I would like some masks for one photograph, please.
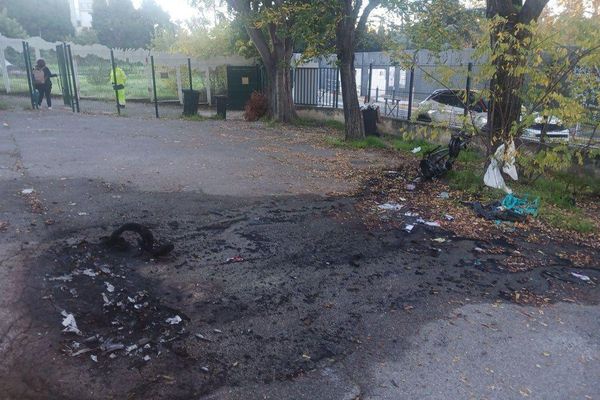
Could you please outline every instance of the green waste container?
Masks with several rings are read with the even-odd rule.
[[[183,115],[188,116],[192,116],[197,115],[198,111],[199,102],[199,98],[200,92],[195,90],[189,89],[184,89],[183,92],[183,100],[184,106]]]
[[[214,96],[216,103],[217,116],[223,119],[226,119],[227,103],[227,96],[220,95],[218,96]]]

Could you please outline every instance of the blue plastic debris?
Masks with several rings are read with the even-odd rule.
[[[537,197],[533,200],[531,202],[526,194],[523,198],[519,198],[512,194],[507,194],[504,198],[501,203],[502,207],[515,213],[522,215],[530,215],[536,217],[538,213],[540,203],[540,199],[541,198]]]

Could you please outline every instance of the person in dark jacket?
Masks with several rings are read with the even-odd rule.
[[[35,89],[39,92],[38,107],[41,106],[42,101],[45,95],[48,109],[52,109],[51,92],[52,86],[51,77],[56,77],[57,75],[52,73],[46,65],[45,60],[39,58],[33,71],[33,75],[34,85]]]

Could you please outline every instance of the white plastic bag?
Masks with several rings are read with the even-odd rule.
[[[500,189],[510,194],[512,191],[506,184],[502,174],[503,172],[510,176],[514,181],[518,180],[518,175],[515,163],[516,149],[513,141],[511,141],[508,146],[508,151],[505,151],[506,148],[504,144],[500,145],[491,159],[488,167],[484,176],[484,184],[487,186]],[[502,166],[502,172],[501,173],[500,166]]]

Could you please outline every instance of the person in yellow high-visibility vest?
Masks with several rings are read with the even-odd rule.
[[[125,99],[125,92],[124,87],[127,77],[124,72],[120,67],[115,67],[115,70],[111,69],[110,76],[110,81],[113,86],[113,89],[117,91],[117,98],[119,107],[124,108],[126,100]],[[114,78],[116,74],[116,79]]]

